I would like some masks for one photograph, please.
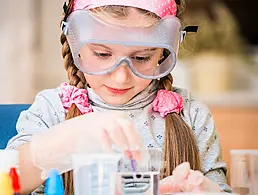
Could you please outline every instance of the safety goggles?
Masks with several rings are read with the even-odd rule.
[[[182,28],[180,21],[176,16],[167,16],[161,19],[154,25],[146,27],[137,27],[117,25],[106,22],[94,16],[87,10],[76,10],[69,15],[66,21],[63,22],[62,29],[67,38],[73,56],[74,62],[78,69],[83,72],[92,75],[104,75],[112,72],[120,66],[127,65],[135,75],[145,79],[159,79],[169,74],[173,69],[176,63],[179,46],[186,32]]]

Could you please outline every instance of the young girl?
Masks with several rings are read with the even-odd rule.
[[[29,193],[34,190],[34,194],[43,194],[41,174],[40,170],[51,166],[50,162],[61,165],[63,159],[69,160],[69,155],[75,152],[96,152],[106,150],[112,150],[112,144],[129,153],[137,160],[141,157],[140,149],[143,145],[147,147],[163,149],[160,189],[160,193],[206,191],[231,191],[226,182],[226,168],[221,156],[220,141],[211,115],[207,107],[194,99],[189,92],[172,86],[173,80],[170,73],[176,62],[176,57],[179,44],[183,36],[180,23],[176,16],[180,0],[97,0],[70,0],[68,4],[64,6],[64,18],[62,22],[63,35],[61,35],[62,53],[65,68],[68,72],[69,84],[64,83],[56,89],[45,90],[39,93],[29,110],[22,112],[17,124],[18,135],[11,139],[8,144],[7,149],[15,149],[19,151],[20,157],[20,171],[23,194]],[[73,194],[73,182],[71,167],[63,167],[65,188],[66,194]],[[52,154],[59,154],[54,159]]]

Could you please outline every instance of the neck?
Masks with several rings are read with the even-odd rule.
[[[109,110],[132,110],[139,109],[143,108],[152,103],[156,96],[158,89],[159,85],[159,81],[157,80],[153,80],[146,88],[131,99],[131,100],[124,104],[120,105],[112,105],[105,102],[101,97],[96,94],[92,88],[87,87],[88,94],[89,98],[89,103],[90,101],[91,105],[103,108]]]

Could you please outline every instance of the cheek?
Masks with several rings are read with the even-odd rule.
[[[136,81],[135,86],[137,86],[138,89],[142,91],[144,89],[150,84],[152,80],[148,80],[144,79],[138,77],[135,81],[135,83]]]
[[[105,76],[99,76],[84,74],[85,78],[87,82],[91,88],[97,88],[103,85],[105,78]]]

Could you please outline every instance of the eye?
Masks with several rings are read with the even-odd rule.
[[[133,57],[130,57],[133,59],[141,63],[143,63],[148,61],[152,58],[148,57],[137,56]]]
[[[94,52],[94,55],[101,59],[104,59],[113,55],[109,53],[95,52],[94,50],[93,54]]]

